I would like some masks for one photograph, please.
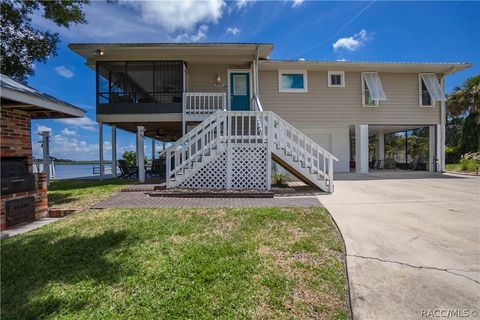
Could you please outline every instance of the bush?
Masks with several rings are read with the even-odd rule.
[[[472,153],[467,153],[462,156],[460,163],[460,167],[462,171],[475,172],[479,173],[478,172],[478,170],[480,166],[480,153],[478,152],[470,152]]]
[[[446,146],[445,149],[445,160],[447,164],[452,164],[459,163],[461,156],[460,152],[458,147],[448,146]]]
[[[272,184],[279,187],[287,187],[287,178],[288,178],[286,174],[278,173],[276,172],[272,174]]]
[[[128,167],[135,167],[136,165],[136,153],[133,151],[125,151],[122,155],[122,159],[125,160]]]

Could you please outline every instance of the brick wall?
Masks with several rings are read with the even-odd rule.
[[[10,109],[2,109],[0,116],[0,157],[26,157],[30,174],[33,170],[32,165],[31,122],[31,119],[28,113],[20,110]],[[48,216],[48,203],[47,194],[46,173],[35,174],[35,190],[4,195],[1,196],[0,207],[0,229],[3,230],[6,228],[5,203],[9,200],[35,196],[35,219],[37,220]]]
[[[3,108],[1,112],[0,119],[0,157],[27,157],[30,173],[32,170],[32,155],[31,132],[31,119],[29,114],[24,111],[13,109],[7,109]]]

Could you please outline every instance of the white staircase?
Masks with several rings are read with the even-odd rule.
[[[270,189],[271,177],[272,159],[303,181],[327,192],[333,192],[333,161],[338,159],[274,113],[269,111],[216,111],[166,150],[167,178],[167,188],[178,187],[222,189]]]

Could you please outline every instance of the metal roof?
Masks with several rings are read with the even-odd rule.
[[[0,74],[0,85],[1,87],[0,96],[2,100],[2,107],[16,107],[24,109],[28,111],[48,112],[51,111],[56,113],[49,113],[50,117],[84,117],[86,111],[73,105],[49,95],[41,92],[31,87],[16,81],[5,75]],[[13,102],[14,104],[6,103],[6,100]]]
[[[94,65],[95,61],[118,60],[131,60],[135,59],[142,60],[174,59],[201,62],[208,62],[219,63],[231,61],[235,63],[239,62],[243,63],[251,61],[253,57],[257,56],[261,59],[267,59],[273,48],[273,44],[269,43],[71,43],[69,48],[87,60],[87,65]],[[96,52],[99,50],[103,51],[101,55]]]
[[[332,70],[332,68],[336,68],[340,71],[372,71],[395,72],[403,73],[404,72],[432,72],[448,74],[452,73],[471,67],[472,63],[456,62],[389,62],[367,61],[343,61],[321,60],[259,60],[259,67],[264,70],[275,70],[279,68],[292,69],[305,68],[309,70]]]

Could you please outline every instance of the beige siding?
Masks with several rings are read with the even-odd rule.
[[[228,79],[227,78],[227,73],[228,65],[220,64],[193,64],[188,66],[189,74],[189,92],[226,92],[228,88],[224,87],[215,85],[217,76],[218,73],[221,78],[221,82],[226,84]]]
[[[440,120],[440,108],[425,108],[419,107],[418,83],[418,74],[399,74],[379,73],[388,101],[381,102],[378,108],[366,108],[361,106],[361,74],[357,72],[345,72],[345,88],[329,88],[327,84],[327,72],[313,71],[308,71],[308,93],[278,93],[278,71],[259,71],[259,77],[261,102],[264,109],[273,111],[301,130],[306,130],[316,128],[320,126],[336,127],[357,124],[413,124],[417,125],[428,124],[437,124]]]

